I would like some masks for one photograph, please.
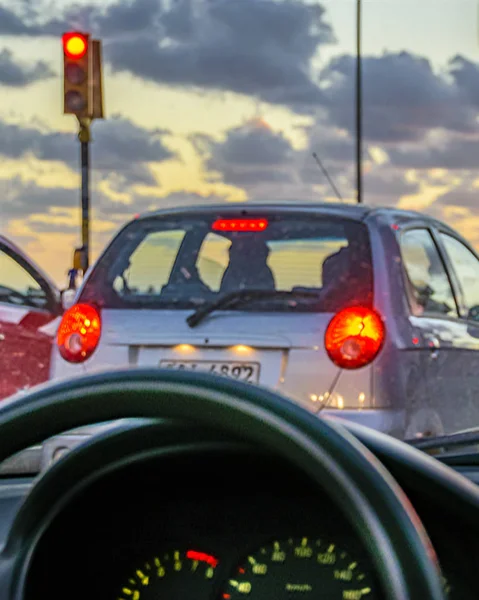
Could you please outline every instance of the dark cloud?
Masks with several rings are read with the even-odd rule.
[[[364,138],[378,142],[421,141],[429,130],[439,128],[462,133],[478,130],[476,120],[477,109],[472,104],[463,79],[471,65],[457,58],[450,66],[452,82],[444,76],[435,73],[430,62],[426,59],[407,52],[387,53],[378,57],[367,56],[363,58],[363,88]],[[354,123],[355,57],[344,55],[332,59],[328,66],[321,72],[321,79],[329,85],[324,91],[328,113],[334,124],[354,134]],[[475,81],[479,82],[475,73]]]
[[[441,168],[451,170],[474,170],[479,169],[479,137],[458,136],[452,137],[451,136],[439,142],[436,142],[434,146],[422,146],[406,149],[398,147],[389,149],[388,153],[392,164],[399,167],[418,169],[424,169]]]
[[[31,6],[22,5],[21,3],[15,3],[15,10],[4,5],[0,5],[0,35],[37,37],[46,36],[59,36],[70,27],[66,19],[54,17],[49,19],[44,17],[45,7],[40,7],[37,11]]]
[[[16,9],[0,7],[0,34],[37,36],[58,34],[73,26],[85,29],[104,39],[104,55],[114,72],[126,72],[155,83],[192,89],[232,91],[256,97],[268,102],[286,105],[299,112],[326,111],[329,123],[354,134],[355,57],[350,55],[336,56],[320,73],[313,68],[313,61],[323,45],[334,43],[334,34],[325,17],[326,11],[322,5],[304,0],[175,0],[118,0],[103,6],[95,4],[71,5],[53,17],[51,9],[32,2],[16,3]],[[363,57],[364,131],[365,139],[385,144],[422,141],[431,129],[440,129],[463,134],[478,130],[476,116],[479,105],[479,65],[460,56],[455,56],[441,74],[424,58],[405,51]]]
[[[119,176],[124,184],[129,185],[140,183],[148,185],[155,185],[156,181],[146,164],[162,162],[174,158],[175,154],[163,144],[162,138],[166,132],[158,130],[147,130],[120,116],[114,116],[110,119],[96,123],[92,129],[92,163],[95,173],[100,173],[102,177],[113,175]],[[60,132],[42,131],[35,128],[0,122],[0,155],[15,159],[30,154],[41,160],[59,161],[74,169],[78,169],[79,161],[79,145],[74,134]]]
[[[464,94],[472,105],[479,108],[479,65],[470,61],[459,55],[456,55],[449,63],[449,73],[456,85]]]
[[[287,199],[296,196],[297,200],[308,201],[336,197],[336,192],[321,168],[316,162],[311,153],[316,152],[323,166],[342,198],[356,198],[356,186],[355,144],[352,138],[327,127],[323,122],[302,130],[308,139],[305,148],[295,149],[287,137],[270,129],[264,121],[256,120],[229,130],[223,140],[219,141],[204,135],[194,137],[193,141],[202,156],[209,177],[243,189],[250,199],[256,198],[262,201]],[[396,205],[403,196],[419,192],[419,184],[407,181],[400,169],[389,164],[373,165],[371,171],[367,173],[368,147],[366,143],[364,151],[364,195],[369,203],[383,205]]]
[[[313,126],[305,129],[305,133],[308,139],[307,149],[303,153],[302,163],[300,167],[300,175],[303,182],[315,185],[324,184],[330,187],[321,168],[313,157],[313,152],[317,155],[319,160],[340,191],[341,195],[347,195],[350,186],[346,178],[349,174],[348,172],[354,167],[355,155],[355,143],[351,136],[340,135],[326,124],[320,121]]]
[[[364,174],[363,181],[364,196],[368,203],[379,205],[396,205],[401,197],[414,194],[418,192],[420,188],[419,184],[415,182],[410,182],[405,179],[403,175],[388,169],[380,168],[379,171]]]
[[[91,28],[104,37],[113,37],[120,34],[158,30],[161,24],[161,18],[165,13],[164,4],[164,0],[120,0],[105,7],[104,11],[92,10],[91,6],[86,7],[85,12],[90,14]],[[171,9],[171,13],[172,18],[176,14],[181,18],[182,8],[185,4],[187,9],[190,2],[176,2]],[[191,13],[188,10],[185,15],[186,20]]]
[[[44,61],[37,61],[34,65],[29,66],[16,62],[11,51],[5,48],[0,53],[0,85],[12,87],[24,87],[37,81],[48,79],[56,75],[54,72]]]
[[[1,208],[1,213],[4,220],[23,219],[27,221],[30,228],[39,233],[63,231],[67,233],[71,230],[78,231],[78,227],[56,223],[49,223],[38,218],[39,215],[45,217],[70,217],[73,211],[80,208],[80,190],[76,188],[54,187],[42,187],[31,181],[26,181],[17,176],[9,180],[0,180]],[[99,217],[103,220],[115,221],[119,220],[123,221],[138,211],[128,204],[117,202],[96,188],[91,190],[91,199],[92,215]]]
[[[258,97],[270,102],[294,105],[316,105],[322,96],[311,69],[311,61],[320,46],[334,41],[331,28],[324,20],[325,9],[319,5],[306,4],[298,0],[244,0],[240,3],[223,0],[212,2],[198,2],[187,0],[170,3],[153,0],[134,0],[126,3],[120,1],[108,7],[103,13],[93,11],[92,26],[104,37],[113,37],[105,46],[105,56],[115,72],[129,72],[136,76],[161,84],[232,91]],[[141,38],[136,35],[128,39],[124,34],[142,31]]]
[[[9,180],[0,180],[1,206],[2,219],[25,218],[32,214],[48,214],[51,208],[57,207],[68,208],[76,208],[79,204],[79,190],[60,187],[41,187],[32,182],[26,182],[18,177]]]
[[[243,187],[266,182],[287,183],[292,181],[292,170],[295,153],[290,141],[281,133],[274,132],[265,123],[257,120],[242,126],[231,129],[227,132],[226,138],[221,141],[217,141],[210,137],[204,135],[192,137],[192,141],[203,157],[205,167],[210,173],[210,178],[214,178],[214,173],[218,173],[221,180],[228,184]]]
[[[204,1],[190,0],[179,0],[172,2],[165,0],[120,0],[102,8],[97,5],[72,5],[56,18],[44,19],[45,10],[30,11],[28,19],[4,7],[0,9],[0,34],[37,36],[44,35],[60,36],[63,31],[73,27],[90,31],[105,41],[104,55],[114,72],[128,72],[143,79],[166,85],[230,91],[255,96],[269,102],[294,106],[299,110],[309,110],[320,102],[322,95],[311,66],[311,61],[321,46],[335,42],[331,27],[324,21],[325,10],[321,5],[305,3],[301,0],[242,0],[238,3],[227,0]]]
[[[7,6],[0,5],[0,35],[30,35],[31,27],[24,22],[22,16],[6,7]],[[37,36],[37,33],[32,34]]]
[[[434,203],[434,205],[439,207],[452,206],[475,210],[476,210],[479,202],[479,189],[475,188],[470,185],[462,185],[455,188],[438,197]]]

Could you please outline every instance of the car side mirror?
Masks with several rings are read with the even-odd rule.
[[[76,294],[76,290],[68,288],[61,291],[61,303],[63,310],[67,310],[73,306],[74,304]]]

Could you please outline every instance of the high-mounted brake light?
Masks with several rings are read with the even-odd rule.
[[[325,333],[325,348],[332,361],[341,368],[354,369],[367,365],[375,358],[382,346],[385,335],[384,323],[378,313],[365,307],[356,306],[344,309],[335,315],[330,322]]]
[[[245,231],[249,232],[265,230],[268,226],[268,221],[265,219],[218,219],[212,224],[212,229],[218,231]]]
[[[79,363],[84,361],[92,355],[98,344],[101,333],[101,320],[100,315],[96,308],[88,304],[77,304],[65,311],[57,333],[57,343],[61,356],[67,361],[73,363]]]

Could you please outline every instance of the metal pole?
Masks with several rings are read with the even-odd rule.
[[[362,76],[361,53],[361,0],[357,0],[357,24],[356,39],[357,43],[356,62],[356,148],[357,192],[357,203],[362,203],[363,200],[362,195]]]
[[[90,244],[90,219],[89,221],[90,207],[89,180],[89,171],[90,167],[89,162],[90,125],[90,123],[80,119],[80,126],[79,137],[81,149],[81,230],[82,234],[83,268],[83,274],[87,271],[89,266]]]

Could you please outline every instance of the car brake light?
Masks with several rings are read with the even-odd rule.
[[[218,231],[246,231],[250,232],[255,231],[262,231],[266,229],[268,225],[268,221],[265,219],[217,219],[212,225],[212,229]]]
[[[337,366],[347,369],[355,369],[367,365],[375,358],[382,346],[385,335],[384,323],[378,313],[365,307],[357,306],[344,309],[335,315],[330,322],[325,333],[325,348],[330,358]]]
[[[79,363],[84,361],[90,357],[98,345],[101,333],[101,320],[100,315],[96,308],[88,304],[77,304],[66,310],[62,318],[57,334],[57,344],[61,355],[66,361],[74,363]]]

